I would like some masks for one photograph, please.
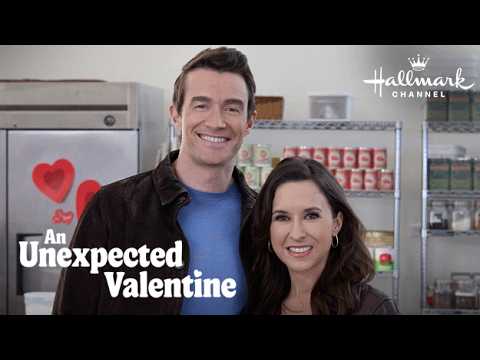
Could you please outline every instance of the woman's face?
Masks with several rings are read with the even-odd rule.
[[[341,213],[334,217],[327,199],[314,182],[310,180],[287,182],[277,188],[273,201],[270,234],[273,250],[278,257],[287,267],[290,272],[311,273],[316,276],[321,273],[326,263],[331,246],[333,236],[339,232],[342,225],[343,218]]]

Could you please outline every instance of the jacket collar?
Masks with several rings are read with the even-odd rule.
[[[183,187],[181,183],[175,175],[173,169],[173,162],[178,158],[179,150],[176,150],[169,153],[159,164],[153,172],[153,180],[155,188],[161,202],[162,206],[166,205],[170,203],[182,194],[186,194],[187,190]],[[256,193],[247,185],[242,173],[235,167],[232,175],[234,180],[239,187],[243,201],[248,208],[253,207],[256,197]]]

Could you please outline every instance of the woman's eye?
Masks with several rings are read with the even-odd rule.
[[[275,216],[274,217],[274,221],[284,221],[288,220],[288,217],[285,215],[277,215]]]
[[[305,215],[305,219],[310,220],[314,220],[319,218],[320,217],[318,213],[308,213]]]

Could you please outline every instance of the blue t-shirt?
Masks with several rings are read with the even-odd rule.
[[[190,252],[189,274],[192,279],[217,279],[221,282],[229,277],[236,281],[236,295],[230,298],[219,296],[221,297],[198,298],[194,297],[184,298],[181,314],[186,315],[200,314],[211,315],[220,315],[239,314],[246,301],[246,284],[245,277],[239,254],[239,246],[241,219],[241,197],[237,184],[232,184],[225,193],[209,193],[196,190],[184,185],[188,191],[191,198],[190,203],[180,209],[178,216],[178,221],[188,241]],[[193,276],[195,269],[203,274],[199,277]],[[191,290],[195,288],[192,283]]]

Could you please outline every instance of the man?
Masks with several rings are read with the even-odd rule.
[[[245,56],[235,48],[205,49],[185,65],[175,83],[170,115],[176,128],[181,134],[180,150],[171,153],[152,171],[140,174],[103,187],[90,202],[77,227],[70,246],[82,248],[140,248],[145,245],[151,249],[160,247],[166,250],[175,246],[175,241],[181,240],[183,251],[183,266],[112,269],[108,264],[102,271],[125,271],[125,277],[138,278],[141,270],[147,270],[150,278],[166,279],[192,277],[202,274],[202,278],[234,279],[236,287],[234,297],[134,297],[112,297],[104,274],[91,275],[88,268],[67,268],[62,272],[54,305],[54,314],[238,314],[246,302],[245,275],[239,253],[241,228],[254,203],[256,194],[246,184],[242,174],[234,166],[234,159],[245,137],[249,132],[255,119],[255,83]]]

